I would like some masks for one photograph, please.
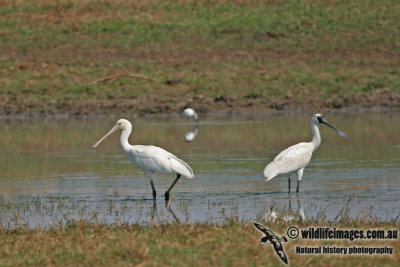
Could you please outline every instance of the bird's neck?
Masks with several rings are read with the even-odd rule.
[[[130,145],[128,140],[130,133],[131,135],[132,128],[127,128],[123,130],[122,129],[120,136],[120,145],[122,150],[125,151],[129,151],[129,149]]]
[[[311,129],[313,136],[311,143],[313,146],[313,152],[319,146],[321,142],[321,138],[320,134],[319,127],[318,125],[312,123],[311,125]]]

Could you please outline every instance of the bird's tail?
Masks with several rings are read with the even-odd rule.
[[[176,157],[174,157],[173,160],[175,160],[175,164],[173,164],[173,169],[178,173],[190,179],[194,178],[194,174],[192,169],[187,163],[180,159]]]

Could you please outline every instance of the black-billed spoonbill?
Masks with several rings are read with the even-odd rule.
[[[198,117],[196,111],[195,113],[194,109],[190,108],[185,108],[183,111],[182,115],[185,117],[190,118],[192,118],[197,121]]]
[[[133,146],[128,143],[128,138],[132,130],[132,125],[128,120],[120,119],[114,127],[109,132],[93,145],[93,149],[97,147],[102,141],[117,130],[121,130],[120,139],[120,144],[121,148],[128,158],[146,174],[150,180],[154,201],[156,198],[156,192],[153,181],[152,176],[155,173],[174,173],[178,175],[169,188],[165,193],[165,200],[169,200],[169,196],[170,192],[182,175],[190,179],[194,178],[194,173],[190,166],[185,162],[162,148],[154,146],[136,145]]]
[[[297,178],[297,184],[296,193],[300,192],[299,191],[300,181],[301,181],[304,169],[308,164],[311,158],[313,152],[317,149],[321,142],[321,138],[319,128],[319,124],[324,124],[330,127],[336,131],[341,137],[347,137],[344,133],[340,131],[326,121],[321,114],[315,114],[311,119],[311,129],[313,137],[311,142],[305,142],[299,143],[288,148],[279,153],[274,159],[274,160],[267,165],[264,170],[264,175],[266,178],[266,182],[277,176],[282,175],[288,175],[288,193],[290,193],[290,176],[296,172]]]

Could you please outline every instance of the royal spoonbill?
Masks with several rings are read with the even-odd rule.
[[[152,188],[153,198],[155,201],[156,197],[156,192],[153,181],[152,176],[155,173],[167,173],[165,174],[173,173],[177,175],[175,179],[169,188],[165,193],[165,200],[169,200],[170,192],[182,175],[190,179],[194,178],[194,174],[192,169],[188,164],[171,153],[159,147],[148,145],[129,145],[128,138],[132,130],[132,125],[128,120],[120,119],[112,129],[91,147],[94,149],[106,138],[117,130],[121,130],[120,139],[120,144],[121,148],[128,158],[148,176]]]
[[[311,119],[311,129],[313,137],[311,142],[302,142],[292,146],[284,150],[277,155],[272,162],[267,165],[264,170],[264,175],[266,178],[266,182],[277,176],[284,175],[288,175],[288,193],[290,193],[290,176],[295,173],[297,176],[297,184],[296,193],[300,192],[299,191],[300,182],[302,178],[304,169],[308,164],[311,158],[313,152],[317,149],[321,142],[321,138],[319,128],[319,124],[324,124],[335,130],[342,138],[347,136],[342,132],[327,122],[325,118],[320,114],[315,114]]]
[[[196,111],[195,113],[194,109],[190,108],[185,108],[183,111],[182,115],[185,117],[190,118],[192,118],[197,121],[198,117]]]

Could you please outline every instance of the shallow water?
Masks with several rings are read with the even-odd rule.
[[[63,222],[73,219],[98,220],[105,223],[146,223],[151,220],[220,223],[230,217],[242,221],[273,218],[278,214],[289,217],[294,215],[313,219],[325,216],[334,219],[351,197],[349,216],[377,217],[381,220],[390,220],[400,215],[400,141],[398,135],[400,128],[400,114],[371,114],[325,115],[328,121],[347,134],[348,138],[342,138],[329,128],[321,125],[322,143],[305,169],[299,195],[294,193],[296,180],[292,178],[292,194],[287,193],[287,177],[279,177],[265,183],[262,174],[264,166],[278,153],[285,148],[298,142],[311,140],[309,121],[312,114],[289,116],[249,116],[223,118],[209,117],[201,118],[198,124],[178,117],[145,119],[127,118],[134,122],[133,135],[130,139],[131,144],[150,144],[162,147],[178,156],[191,165],[196,176],[193,180],[182,178],[172,191],[172,200],[168,212],[164,205],[163,194],[174,179],[174,175],[155,175],[154,180],[158,196],[155,210],[153,206],[150,184],[146,176],[126,158],[120,149],[117,133],[107,139],[94,151],[89,148],[114,125],[116,119],[56,120],[0,120],[0,193],[3,197],[0,209],[1,224],[5,227],[16,226],[15,211],[23,223],[30,227],[48,226],[58,221]],[[188,143],[184,138],[191,131],[192,142]]]

